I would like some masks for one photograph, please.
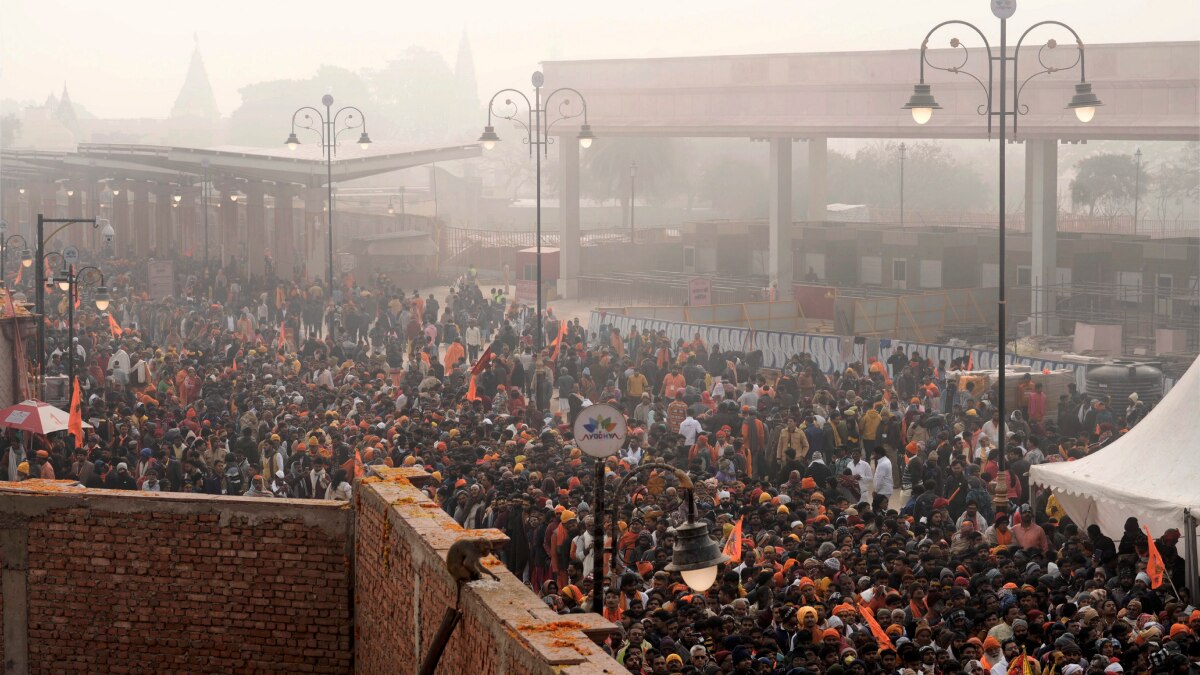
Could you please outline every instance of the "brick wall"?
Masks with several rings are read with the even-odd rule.
[[[355,581],[356,591],[356,670],[361,673],[415,672],[440,625],[446,609],[453,606],[456,588],[446,569],[445,558],[451,543],[464,536],[483,536],[503,543],[504,535],[496,530],[465,531],[412,484],[428,478],[420,471],[395,470],[379,481],[372,479],[359,484],[356,495]],[[626,672],[592,642],[588,635],[606,635],[613,625],[594,614],[561,616],[550,610],[500,563],[493,559],[488,567],[501,578],[498,583],[487,578],[463,588],[461,603],[464,615],[445,651],[437,673],[481,675],[564,674],[577,675]]]
[[[347,673],[352,667],[349,557],[353,513],[344,503],[65,489],[59,484],[32,481],[0,489],[0,553],[4,558],[3,585],[4,655],[17,671],[165,672],[218,672],[278,671]],[[26,622],[23,632],[13,622]]]

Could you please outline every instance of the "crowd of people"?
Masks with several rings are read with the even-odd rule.
[[[1072,524],[1051,497],[1030,488],[1030,465],[1075,460],[1105,446],[1146,415],[1140,401],[1089,400],[1075,389],[1052,403],[1032,380],[1021,381],[1012,413],[1000,420],[992,386],[963,386],[965,362],[937,363],[903,349],[826,373],[806,354],[795,354],[781,370],[763,369],[761,354],[654,333],[584,325],[547,313],[539,351],[536,314],[466,274],[441,298],[399,288],[383,275],[337,286],[241,280],[236,273],[209,275],[181,264],[177,295],[152,301],[133,264],[110,261],[111,317],[81,306],[75,345],[64,344],[59,307],[51,306],[52,348],[47,374],[62,373],[69,353],[76,357],[89,429],[80,448],[66,438],[4,434],[0,479],[67,478],[95,488],[350,500],[354,479],[379,465],[423,467],[435,480],[423,489],[465,528],[498,528],[510,537],[498,557],[554,610],[564,614],[599,610],[621,630],[606,648],[631,673],[744,673],[854,675],[1196,673],[1200,662],[1200,611],[1192,608],[1174,529],[1151,541],[1132,517],[1120,539]],[[641,471],[619,495],[617,482],[651,462],[690,474],[698,516],[732,557],[709,590],[694,591],[667,567],[688,496],[671,470]],[[604,462],[606,513],[593,509],[595,463],[572,442],[572,423],[586,405],[604,402],[620,406],[629,418],[628,444]],[[1166,566],[1162,583],[1147,569],[1152,543]],[[592,536],[596,519],[617,531],[616,541]],[[592,578],[595,556],[603,556],[604,580]]]

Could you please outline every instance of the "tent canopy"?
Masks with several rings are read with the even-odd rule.
[[[1112,444],[1078,461],[1038,465],[1031,468],[1030,482],[1051,490],[1072,520],[1082,528],[1095,523],[1110,537],[1120,537],[1127,517],[1134,516],[1157,537],[1170,528],[1184,529],[1184,511],[1190,510],[1193,516],[1200,516],[1200,460],[1198,456],[1200,433],[1200,366],[1198,357],[1169,394],[1138,424]]]

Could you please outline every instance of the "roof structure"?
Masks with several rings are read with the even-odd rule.
[[[189,118],[218,119],[220,115],[213,90],[202,57],[197,39],[191,58],[185,80],[170,113],[170,118]]]

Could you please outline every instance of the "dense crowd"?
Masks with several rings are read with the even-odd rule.
[[[67,478],[95,488],[348,500],[356,477],[378,465],[423,467],[436,479],[426,490],[461,526],[502,529],[511,541],[498,555],[511,570],[560,613],[592,611],[593,556],[605,556],[601,612],[621,628],[608,648],[633,673],[909,674],[1198,672],[1200,611],[1191,607],[1174,529],[1153,541],[1166,566],[1165,582],[1155,588],[1147,568],[1150,540],[1132,517],[1120,539],[1072,524],[1051,497],[1030,488],[1030,465],[1078,459],[1116,439],[1148,412],[1140,401],[1089,400],[1074,388],[1054,403],[1029,379],[1021,381],[1014,411],[1001,423],[991,387],[962,386],[965,362],[937,363],[903,349],[826,373],[806,354],[795,354],[781,370],[762,369],[762,354],[644,331],[629,332],[545,316],[545,349],[535,354],[536,317],[525,307],[465,275],[442,298],[398,288],[384,276],[337,286],[260,281],[181,268],[177,295],[153,302],[131,263],[105,264],[115,298],[110,317],[83,306],[77,316],[79,340],[68,350],[60,330],[64,297],[56,300],[48,374],[62,373],[69,351],[77,360],[89,429],[81,448],[68,449],[67,439],[5,434],[0,478]],[[713,588],[696,593],[668,570],[676,526],[686,520],[685,493],[670,470],[643,471],[618,495],[618,480],[655,461],[690,474],[698,515],[735,559],[723,567]],[[629,417],[629,444],[604,462],[607,513],[593,511],[595,464],[572,443],[571,425],[584,406],[612,402]],[[598,517],[609,531],[615,516],[617,541],[596,542],[591,530]]]

